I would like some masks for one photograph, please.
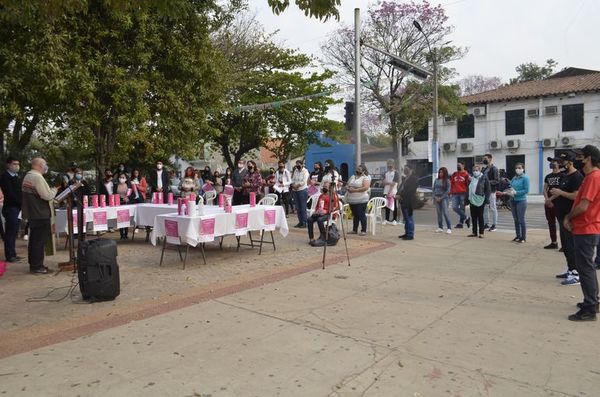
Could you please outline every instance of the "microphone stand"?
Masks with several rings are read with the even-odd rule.
[[[78,233],[79,241],[82,242],[83,224],[83,211],[80,209],[81,201],[77,199],[77,190],[81,185],[80,181],[69,186],[59,195],[54,200],[60,203],[66,199],[67,205],[68,236],[69,250],[69,261],[58,263],[59,271],[71,271],[76,272],[76,261],[74,247],[74,240],[73,236],[74,230],[73,207],[74,202],[78,209],[77,213]]]
[[[333,192],[337,190],[337,186],[336,177],[333,169],[329,169],[329,173],[331,176],[331,182],[329,188],[328,195],[329,199],[328,204],[328,221],[326,226],[325,241],[323,248],[322,269],[325,270],[325,261],[327,248],[328,244],[329,230],[333,220],[333,199],[334,197],[339,200],[336,193],[335,196]],[[350,265],[350,260],[345,229],[342,214],[342,208],[339,208],[339,218],[341,226],[345,247],[346,256],[349,267]]]

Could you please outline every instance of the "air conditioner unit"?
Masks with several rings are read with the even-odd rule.
[[[573,146],[574,144],[574,140],[572,137],[564,136],[566,137],[562,137],[560,141],[562,146]]]
[[[512,149],[514,149],[519,148],[520,144],[520,140],[516,139],[512,139],[514,140],[507,140],[507,148]]]
[[[486,114],[486,108],[484,107],[476,107],[474,108],[473,109],[473,115],[477,117],[481,116],[485,116]]]
[[[502,142],[497,140],[492,140],[494,141],[490,141],[489,145],[490,149],[494,150],[498,150],[502,148]]]
[[[464,152],[469,152],[473,151],[473,144],[471,143],[461,143],[461,151]]]
[[[530,117],[538,117],[539,115],[539,109],[535,108],[537,109],[528,109],[527,112],[527,116]]]
[[[456,143],[444,143],[442,147],[444,152],[455,152],[456,150]]]
[[[558,106],[546,106],[544,110],[544,114],[547,115],[557,115],[558,113]]]
[[[546,139],[543,139],[542,142],[542,146],[545,148],[552,148],[556,146],[556,142],[555,139],[551,139],[550,138]]]
[[[456,121],[455,118],[454,118],[450,116],[445,116],[444,119],[445,124],[451,124],[455,122]]]

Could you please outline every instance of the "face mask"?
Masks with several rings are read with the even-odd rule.
[[[273,175],[275,172],[275,170],[270,170],[270,174]]]
[[[323,188],[322,191],[323,193],[327,193],[328,191],[328,189],[327,188]]]
[[[473,174],[474,177],[477,178],[481,176],[481,172],[479,171],[474,171]]]
[[[119,166],[119,170],[123,171],[124,170],[124,166],[120,165],[122,166]]]
[[[80,174],[76,174],[75,176],[75,180],[80,181],[82,179],[82,175]]]
[[[126,178],[119,178],[120,183],[125,183],[126,182]]]
[[[555,164],[550,164],[549,167],[552,171],[553,170],[555,169]]]
[[[162,164],[157,164],[156,168],[159,170],[162,170],[163,166]]]
[[[278,169],[281,170],[285,169],[284,168],[284,166],[283,165],[279,165]]]
[[[326,171],[330,169],[331,168],[330,164],[325,164],[325,169]]]
[[[523,169],[516,169],[515,171],[517,175],[522,175],[524,171]]]
[[[302,167],[302,165],[296,165],[297,170],[298,169],[301,169]]]
[[[248,171],[252,172],[254,168],[253,166],[248,166],[247,169],[248,167]]]
[[[45,164],[43,168],[43,172],[41,173],[46,174],[48,172],[49,168],[47,164]]]
[[[358,175],[362,175],[362,171],[358,170],[356,170],[356,174]]]
[[[105,179],[111,179],[112,178],[112,174],[106,174],[105,177]]]
[[[483,162],[484,165],[488,165],[489,163],[490,162],[486,159],[484,159]]]
[[[457,167],[457,171],[462,171],[463,170],[461,165],[458,165]]]
[[[18,173],[20,169],[20,166],[18,165],[11,165],[10,168],[13,173]]]

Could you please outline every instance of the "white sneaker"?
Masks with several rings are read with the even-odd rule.
[[[28,234],[27,234],[23,236],[23,240],[28,241],[29,239],[29,238]]]
[[[435,232],[438,233],[442,233],[443,231],[443,229],[439,228],[437,228]]]
[[[397,223],[395,220],[390,223],[394,226],[398,225],[398,221]]]
[[[387,225],[388,223],[385,219],[383,222],[382,220],[382,225]]]
[[[447,229],[446,234],[452,234],[452,230],[451,229]]]

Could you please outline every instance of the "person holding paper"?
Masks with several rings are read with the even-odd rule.
[[[116,192],[120,197],[121,202],[124,204],[130,204],[135,201],[135,197],[132,189],[130,184],[127,179],[127,174],[121,172],[118,177],[118,183],[116,186]],[[120,239],[124,240],[128,240],[128,227],[123,228],[119,228],[120,234]]]
[[[50,188],[43,175],[48,172],[48,167],[46,162],[43,158],[37,157],[32,160],[31,165],[32,169],[25,175],[22,185],[22,218],[29,220],[29,231],[28,260],[30,267],[30,272],[34,274],[46,274],[50,271],[44,264],[44,253],[45,245],[51,234],[51,220],[53,208],[52,202],[57,192],[57,188]]]
[[[278,196],[278,200],[277,205],[281,205],[285,208],[286,217],[288,216],[290,207],[290,196],[289,187],[291,183],[291,175],[289,171],[285,168],[285,163],[280,161],[278,164],[278,169],[275,174],[276,183],[273,188],[275,192]]]
[[[139,169],[134,168],[131,174],[131,178],[130,182],[133,193],[133,200],[138,203],[143,203],[145,202],[148,185],[147,184],[146,178],[142,176]]]
[[[250,192],[256,193],[257,197],[261,194],[261,190],[263,185],[263,179],[254,161],[251,160],[247,162],[247,169],[248,171],[244,177],[243,182],[243,203],[246,204],[250,203]]]
[[[303,166],[303,162],[301,160],[297,160],[292,175],[292,182],[291,186],[297,211],[299,223],[294,227],[299,228],[305,228],[307,225],[307,209],[308,189],[309,171]]]

